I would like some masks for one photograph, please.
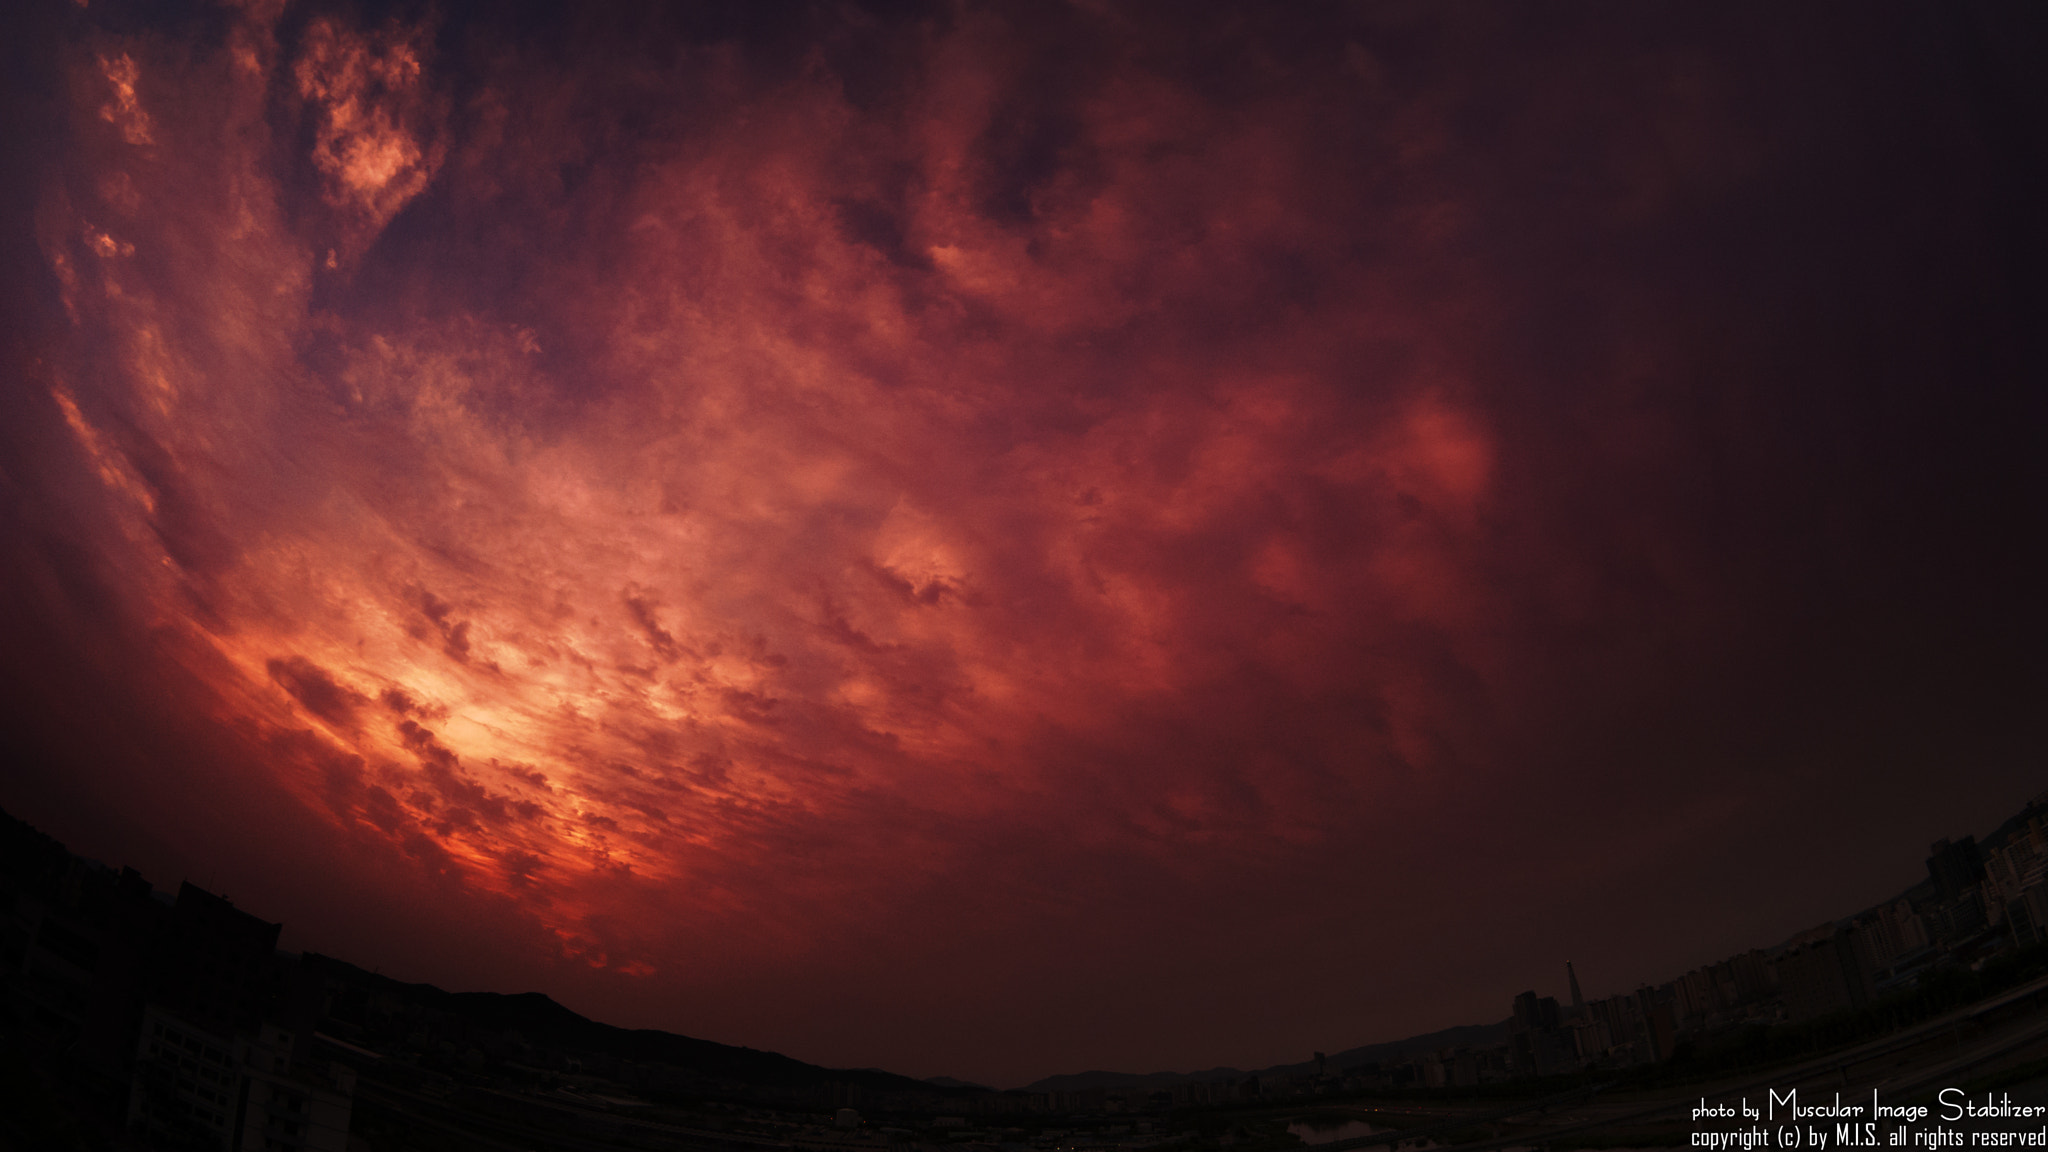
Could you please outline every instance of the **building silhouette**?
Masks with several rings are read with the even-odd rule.
[[[346,1152],[354,1088],[353,1069],[315,1056],[308,1041],[318,1018],[319,989],[295,956],[277,950],[280,926],[241,912],[223,897],[185,883],[174,898],[154,892],[143,876],[78,858],[44,835],[0,813],[0,1010],[19,1044],[68,1065],[86,1102],[105,1114],[125,1115],[130,1130],[154,1144],[242,1152]]]

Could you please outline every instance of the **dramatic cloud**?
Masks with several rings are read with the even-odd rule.
[[[119,708],[184,713],[164,743],[241,766],[221,809],[316,830],[293,870],[345,869],[393,905],[382,948],[445,980],[539,980],[588,1011],[837,1062],[1018,1080],[1080,1064],[1249,1063],[1500,1014],[1577,947],[1582,970],[1653,979],[1904,885],[1918,844],[2023,799],[2031,769],[2010,760],[2042,615],[2023,601],[2040,467],[2026,463],[2024,296],[1997,302],[2001,249],[2028,242],[2012,148],[1964,84],[1969,37],[1918,38],[1911,13],[1750,21],[1699,14],[1366,6],[1359,15],[956,5],[903,14],[793,7],[751,24],[692,10],[540,22],[256,4],[144,18],[93,6],[49,21],[59,130],[31,175],[44,336],[25,336],[15,414],[45,438],[9,440],[13,584],[60,616],[33,634]],[[1788,836],[1797,805],[1838,794],[1882,841],[1804,888],[1767,879],[1852,840]],[[468,967],[432,910],[458,909],[498,958]],[[314,941],[345,953],[365,917],[309,910]],[[1479,959],[1500,932],[1526,941],[1528,958]],[[1969,492],[2010,507],[2010,522],[1952,502]]]

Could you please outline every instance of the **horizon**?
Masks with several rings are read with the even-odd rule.
[[[1095,1075],[1142,1079],[1170,1076],[1190,1079],[1210,1073],[1257,1074],[1283,1068],[1316,1066],[1324,1053],[1316,1051],[1309,1060],[1286,1060],[1260,1065],[1219,1064],[1183,1070],[1159,1069],[1143,1072],[1097,1068],[1047,1073],[1008,1087],[981,1083],[941,1073],[915,1077],[876,1066],[828,1070],[883,1073],[927,1083],[948,1082],[941,1087],[972,1088],[997,1092],[1024,1092],[1053,1080],[1081,1080]],[[430,988],[453,994],[524,998],[537,996],[570,1012],[577,1011],[539,990],[508,991],[487,989],[443,988],[429,982],[406,980],[400,975],[386,974],[379,968],[365,969],[346,956],[300,952],[285,947],[281,938],[277,950],[280,955],[317,955],[408,987]],[[1334,1047],[1331,1061],[1360,1049],[1389,1048],[1435,1037],[1447,1032],[1510,1026],[1514,1022],[1512,1013],[1496,1021],[1442,1025],[1412,1035]],[[1908,894],[1933,882],[1925,877],[1872,905],[1850,911],[1768,944],[1760,944],[1739,951],[1761,951],[1767,954],[1779,953],[1801,937],[1823,928],[1842,925],[1890,901],[1905,898]],[[73,857],[113,874],[130,867],[72,853]],[[145,875],[141,878],[150,884],[152,898],[168,905],[175,898],[172,890],[155,887]],[[232,898],[224,892],[214,892],[185,878],[180,880],[180,887],[194,887],[233,906]],[[0,819],[12,819],[41,836],[49,834],[0,807]],[[2031,798],[2018,812],[2023,814],[2048,800],[2048,791]],[[585,1019],[609,1028],[632,1028],[578,1012]],[[742,1040],[715,1040],[737,1048],[753,1048]],[[255,909],[238,908],[243,913],[262,919]],[[1420,1049],[1401,1049],[1393,1055],[1412,1055]],[[1637,981],[1637,988],[1652,987],[1652,980]],[[1703,968],[1717,961],[1702,961],[1693,968]],[[1977,832],[1959,834],[1970,839],[1977,839]],[[1948,843],[1949,837],[1941,837],[1936,844]],[[1998,829],[1986,829],[1986,837]],[[1667,986],[1673,981],[1655,982]],[[1592,995],[1587,1002],[1601,998]],[[62,847],[62,840],[51,839]]]
[[[189,878],[285,924],[291,945],[438,986],[539,991],[586,1017],[773,1051],[816,1065],[1017,1084],[1036,1068],[1276,1066],[1339,1045],[1484,1017],[1580,956],[1588,990],[1619,991],[1794,933],[1916,882],[1928,837],[1990,827],[2040,792],[2048,524],[2048,259],[2048,27],[2028,4],[1646,7],[844,4],[504,6],[412,0],[36,1],[8,13],[0,214],[0,597],[0,802],[84,855]]]

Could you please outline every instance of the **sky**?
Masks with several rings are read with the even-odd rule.
[[[586,1015],[848,1066],[1015,1086],[1055,1072],[1251,1068],[1505,1015],[1517,991],[1621,993],[1850,913],[1915,883],[1932,839],[1986,831],[2043,789],[2044,231],[2048,34],[2026,5],[895,4],[58,3],[8,16],[0,517],[0,805],[90,856],[205,886],[285,928],[284,943],[456,990],[543,991]]]

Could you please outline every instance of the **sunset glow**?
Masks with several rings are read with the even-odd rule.
[[[1541,974],[1573,939],[1614,950],[1582,968],[1620,986],[1679,950],[1802,925],[1838,893],[1759,888],[1762,873],[1836,841],[1786,838],[1768,787],[1807,803],[1858,779],[1866,828],[1925,841],[1897,786],[1939,742],[1894,706],[1943,652],[1974,739],[2003,747],[2024,633],[1988,622],[2021,564],[1973,561],[1997,586],[1979,606],[1903,609],[1889,648],[1861,613],[1926,600],[1935,569],[1873,561],[1890,539],[1953,531],[1947,556],[2018,546],[1927,512],[1981,486],[1952,446],[1998,426],[1975,460],[1995,470],[2038,403],[1940,381],[1952,349],[2005,347],[2005,312],[1903,303],[1914,266],[1954,284],[1991,275],[1999,199],[1964,99],[1941,95],[1900,147],[1953,182],[1824,210],[1834,190],[1885,172],[1888,111],[1804,97],[1808,66],[1861,95],[1897,45],[1834,47],[1824,20],[1784,22],[1764,45],[1704,14],[1677,30],[1630,9],[1538,34],[1525,11],[1376,7],[1289,24],[1251,9],[1194,18],[1133,7],[941,5],[913,15],[804,7],[756,27],[647,14],[536,23],[412,7],[241,4],[145,17],[91,4],[52,18],[60,128],[29,179],[46,336],[23,337],[7,480],[23,531],[9,584],[52,638],[17,650],[105,689],[108,739],[163,756],[90,779],[130,821],[281,830],[221,867],[242,901],[335,950],[389,912],[379,959],[422,979],[536,982],[583,1011],[822,1061],[1017,1080],[1067,1067],[1255,1060],[1505,1013],[1475,946],[1499,930],[1535,938]],[[1675,939],[1601,917],[1661,867],[1702,911]],[[1959,748],[1995,809],[2033,768]],[[1719,879],[1686,870],[1727,849]]]

